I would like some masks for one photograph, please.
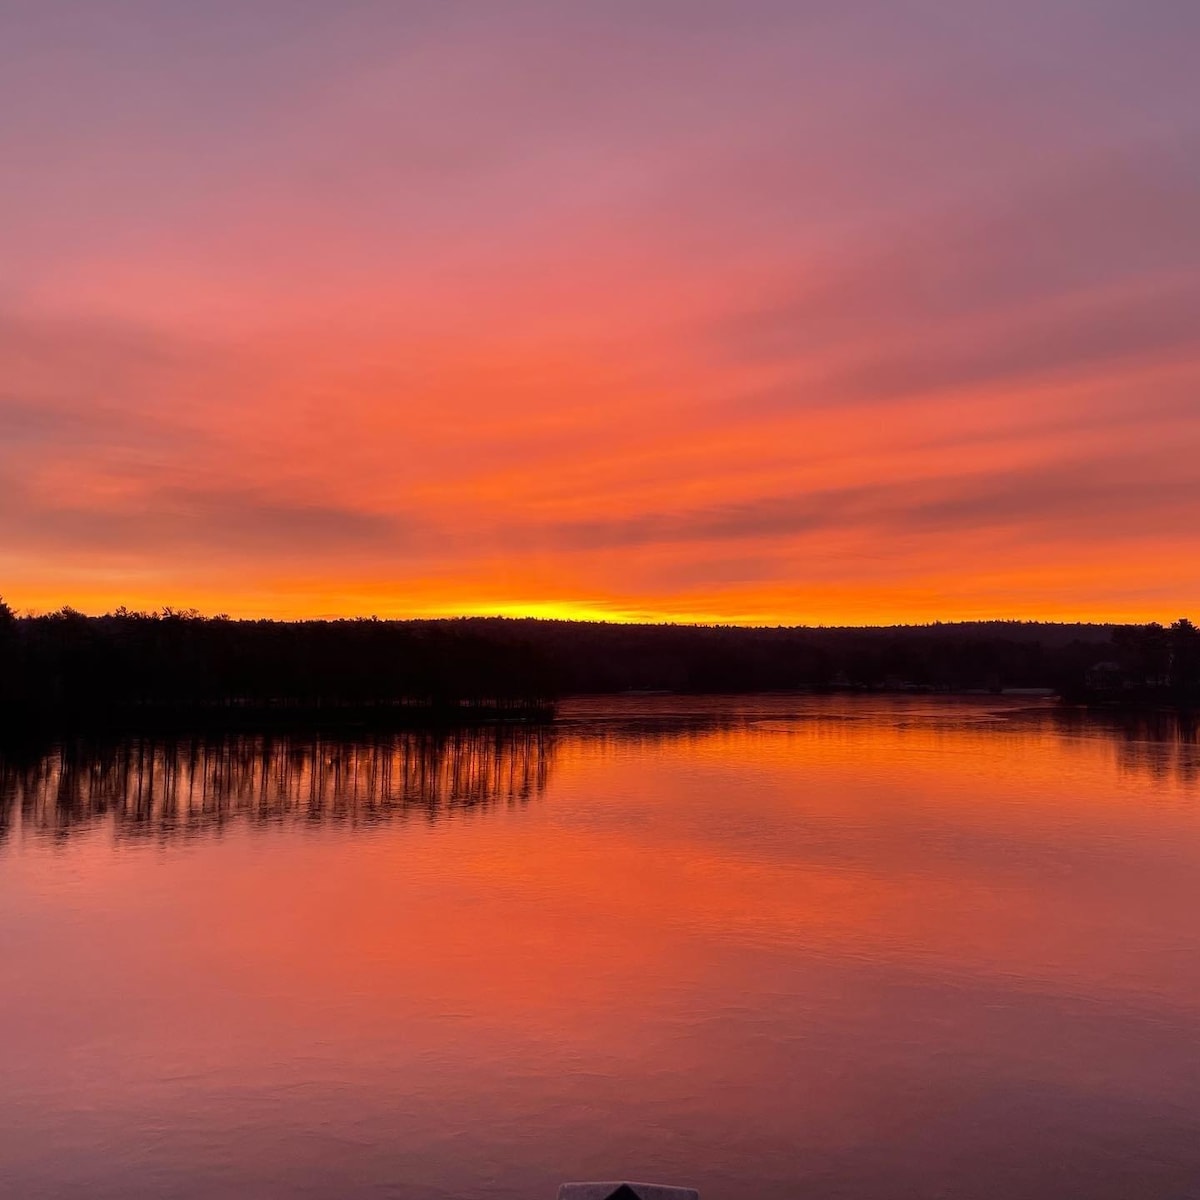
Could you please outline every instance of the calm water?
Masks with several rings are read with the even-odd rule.
[[[1194,729],[1168,719],[1120,728],[1008,702],[660,700],[572,705],[554,732],[421,739],[130,744],[8,758],[0,769],[0,1190],[13,1197],[550,1197],[564,1178],[655,1178],[700,1186],[704,1199],[1200,1197],[1200,753]]]

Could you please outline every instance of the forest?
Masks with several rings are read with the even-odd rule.
[[[1200,699],[1200,633],[1187,619],[1164,625],[1125,626],[1004,621],[870,628],[638,625],[509,618],[465,618],[438,620],[238,620],[170,609],[148,613],[122,609],[91,617],[68,608],[42,615],[18,615],[0,600],[0,715],[6,728],[36,722],[125,725],[129,723],[246,725],[352,722],[384,724],[509,719],[542,720],[552,715],[555,699],[568,695],[640,691],[707,692],[870,690],[949,692],[1047,688],[1072,701],[1191,704]]]

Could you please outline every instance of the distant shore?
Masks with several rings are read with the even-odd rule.
[[[482,618],[406,621],[245,621],[167,610],[157,613],[116,612],[92,618],[69,609],[41,616],[18,616],[0,602],[0,724],[11,730],[38,725],[72,728],[220,729],[391,728],[552,719],[556,700],[569,695],[813,693],[945,694],[1060,696],[1069,703],[1146,708],[1196,706],[1200,699],[1200,632],[1184,618],[1167,627],[997,621],[880,628],[841,628],[632,625],[528,619]]]

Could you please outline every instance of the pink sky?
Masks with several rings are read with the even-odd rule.
[[[1200,580],[1200,91],[1194,67],[1200,9],[1181,3],[678,3],[60,3],[4,5],[0,90],[0,593],[19,608],[188,605],[246,615],[504,613],[826,623],[996,616],[1168,619],[1194,609]]]

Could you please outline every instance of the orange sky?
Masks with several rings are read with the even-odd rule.
[[[1200,95],[1190,56],[1200,19],[1188,6],[857,4],[843,11],[763,0],[594,6],[311,5],[19,4],[0,47],[0,151],[14,185],[0,191],[0,593],[19,608],[187,605],[239,615],[522,613],[623,618],[849,623],[1001,616],[1166,619],[1194,610],[1200,583]]]

